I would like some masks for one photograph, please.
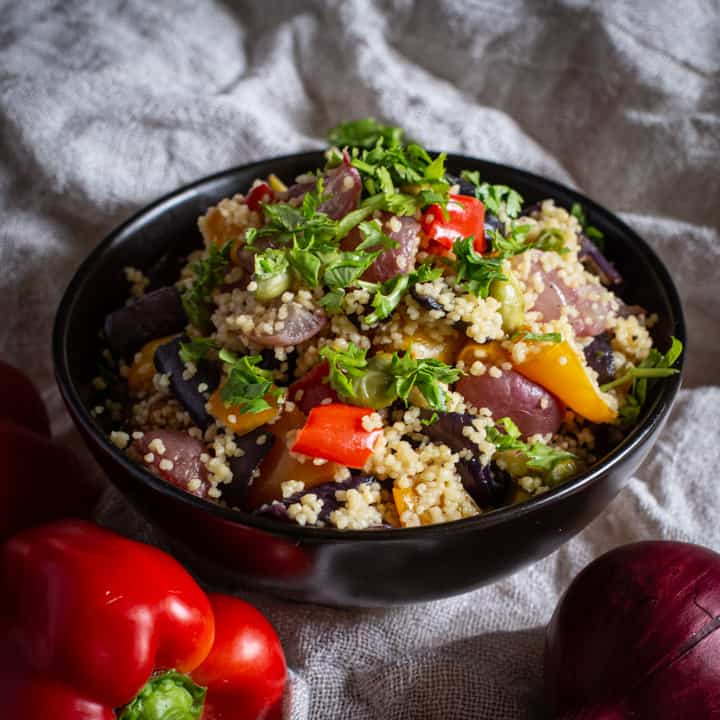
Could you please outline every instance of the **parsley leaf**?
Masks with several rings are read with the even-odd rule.
[[[449,185],[445,177],[445,167],[446,153],[441,153],[433,159],[421,145],[413,143],[404,146],[401,142],[386,143],[381,137],[374,146],[363,149],[355,147],[352,151],[352,164],[360,173],[365,191],[368,196],[364,204],[370,204],[376,209],[383,209],[399,215],[409,215],[430,202],[438,202],[445,206],[448,197]],[[398,192],[397,187],[403,188],[404,192]]]
[[[179,354],[184,363],[196,363],[207,358],[211,351],[218,350],[219,346],[215,340],[211,338],[206,338],[200,337],[192,340],[186,343],[181,343]]]
[[[219,249],[214,245],[209,245],[206,257],[191,264],[190,269],[194,276],[191,285],[182,293],[182,303],[186,313],[192,325],[204,332],[208,332],[212,329],[210,304],[212,294],[222,282],[228,265],[233,241],[228,241]]]
[[[261,355],[246,355],[239,358],[227,350],[221,349],[219,355],[220,359],[229,367],[228,378],[222,386],[220,392],[221,397],[226,406],[239,406],[238,410],[241,414],[250,413],[257,413],[271,408],[270,404],[265,398],[268,394],[278,398],[283,392],[273,384],[270,372],[257,366],[263,361]]]
[[[498,254],[502,258],[508,258],[521,253],[532,247],[527,244],[527,236],[531,228],[531,225],[514,225],[514,223],[507,237],[495,229],[492,236],[492,244],[493,252]]]
[[[363,222],[359,224],[359,230],[363,238],[362,242],[356,246],[355,251],[359,251],[374,248],[396,248],[400,244],[382,232],[381,226],[378,221],[372,221],[370,222]]]
[[[331,144],[340,147],[348,146],[352,147],[373,148],[379,140],[383,140],[385,144],[390,145],[401,144],[404,132],[401,128],[383,124],[372,118],[364,118],[340,124],[329,131],[328,138]]]
[[[400,398],[408,405],[409,394],[414,387],[422,394],[431,409],[444,412],[446,405],[446,391],[440,383],[451,383],[459,379],[461,372],[457,369],[435,359],[414,359],[407,351],[402,357],[397,353],[393,354],[389,364],[376,364],[374,372],[378,372],[378,367],[384,367],[383,373],[387,374],[387,383],[382,383],[387,406],[396,398]],[[328,378],[330,384],[342,398],[349,402],[358,403],[359,398],[357,388],[361,386],[361,381],[368,371],[371,362],[366,358],[367,351],[351,343],[346,350],[336,350],[327,345],[321,349],[320,355],[327,360],[330,368]]]
[[[583,231],[598,247],[601,251],[603,249],[604,241],[604,233],[597,228],[587,224],[587,219],[583,208],[581,204],[576,202],[572,204],[570,214],[577,219]]]
[[[456,256],[456,281],[460,287],[465,287],[470,293],[484,298],[488,296],[491,283],[495,280],[508,280],[502,272],[502,259],[484,256],[474,249],[474,238],[470,236],[454,241],[453,251]]]
[[[354,343],[350,343],[347,350],[338,350],[326,345],[320,351],[320,356],[328,361],[329,369],[328,380],[333,389],[346,399],[353,399],[356,395],[352,380],[363,376],[368,364],[366,357],[367,351],[358,347]]]
[[[359,282],[360,286],[374,293],[371,302],[372,312],[363,318],[364,324],[371,326],[390,316],[400,302],[406,291],[413,285],[417,283],[431,282],[441,276],[442,270],[425,263],[421,265],[408,275],[400,274],[381,283]]]
[[[682,343],[676,338],[672,336],[670,349],[664,354],[653,348],[646,359],[619,378],[609,383],[602,385],[600,389],[605,392],[611,389],[632,383],[624,403],[619,412],[621,423],[627,427],[635,423],[646,400],[648,387],[657,379],[672,376],[680,371],[672,367],[680,356],[683,349]]]
[[[520,451],[526,458],[527,468],[544,472],[549,472],[561,461],[576,459],[574,454],[537,442],[530,445],[521,440],[521,432],[515,423],[508,416],[498,420],[496,426],[487,428],[486,435],[488,441],[494,444],[497,452],[508,451]]]
[[[564,236],[562,231],[558,228],[545,228],[540,234],[537,240],[529,246],[545,251],[553,251],[562,255],[569,251],[564,244]]]
[[[398,397],[408,405],[408,397],[413,387],[417,388],[423,396],[432,410],[441,411],[446,411],[446,391],[439,383],[449,384],[458,380],[461,374],[460,370],[435,359],[415,359],[411,357],[410,352],[406,352],[401,358],[396,352],[392,357],[391,372],[394,377],[395,389]]]
[[[481,182],[479,171],[473,171],[463,170],[460,177],[474,186],[476,197],[483,202],[487,210],[502,220],[513,219],[519,216],[523,203],[523,198],[518,192],[505,185],[493,185],[486,182]]]

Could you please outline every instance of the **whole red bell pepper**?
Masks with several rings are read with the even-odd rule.
[[[247,604],[231,598],[210,600],[181,565],[160,550],[127,539],[84,521],[62,521],[22,532],[0,547],[0,691],[6,716],[15,720],[134,720],[257,720],[280,697],[285,677],[284,657],[272,627]],[[253,697],[249,690],[254,681],[258,689]],[[196,671],[208,687],[199,686]]]
[[[370,409],[341,403],[333,403],[315,406],[311,411],[305,424],[301,429],[291,450],[298,453],[335,462],[350,468],[361,469],[371,454],[382,432],[380,429],[365,430],[363,419],[374,412]]]
[[[441,206],[436,204],[430,205],[423,214],[421,225],[427,237],[443,250],[451,250],[456,239],[474,236],[474,249],[481,253],[485,251],[487,246],[484,233],[484,204],[476,198],[464,195],[450,194],[445,213]]]

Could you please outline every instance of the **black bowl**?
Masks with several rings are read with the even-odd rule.
[[[342,606],[378,606],[430,600],[468,591],[494,581],[548,555],[580,531],[605,508],[649,452],[668,415],[681,383],[679,374],[656,384],[636,428],[606,457],[582,476],[527,502],[448,524],[401,530],[343,531],[295,526],[225,508],[197,498],[157,479],[110,443],[89,413],[88,404],[100,350],[99,332],[105,315],[123,304],[129,290],[121,268],[129,265],[146,269],[168,250],[183,252],[201,245],[196,218],[222,198],[247,189],[254,178],[274,173],[286,180],[324,163],[322,152],[312,152],[273,159],[229,170],[198,181],[164,197],[135,215],[101,242],[79,268],[60,303],[54,328],[53,349],[57,380],[68,409],[88,445],[113,482],[141,514],[170,537],[176,547],[189,549],[207,572],[220,570],[233,582],[293,599]],[[655,342],[665,350],[673,334],[685,343],[685,331],[680,300],[669,273],[649,246],[618,218],[581,195],[561,185],[514,168],[451,154],[447,163],[450,170],[478,169],[485,180],[515,187],[529,203],[550,197],[566,207],[581,202],[591,223],[606,233],[606,254],[624,274],[623,299],[659,314],[653,333]]]

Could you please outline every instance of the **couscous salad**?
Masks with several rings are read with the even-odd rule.
[[[108,430],[112,442],[156,476],[204,499],[299,524],[347,529],[400,528],[458,520],[533,497],[581,473],[616,445],[636,422],[649,384],[669,374],[682,348],[677,340],[663,353],[654,348],[649,329],[656,318],[640,307],[626,305],[613,291],[621,275],[601,254],[602,233],[586,224],[582,207],[560,208],[551,198],[528,207],[515,189],[486,182],[477,172],[448,173],[444,153],[433,157],[417,144],[404,142],[402,131],[368,119],[340,125],[331,132],[325,167],[295,178],[261,177],[244,193],[222,200],[198,220],[202,246],[186,258],[166,257],[151,269],[126,268],[131,298],[106,319],[103,369],[94,382],[99,394],[92,411]]]

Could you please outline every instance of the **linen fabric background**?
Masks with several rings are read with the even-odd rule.
[[[720,309],[720,202],[720,6],[714,1],[584,2],[367,0],[355,2],[146,2],[58,2],[0,2],[0,355],[33,375],[50,407],[55,432],[80,449],[53,382],[49,345],[51,324],[60,295],[80,261],[111,227],[152,199],[202,175],[264,157],[322,146],[326,129],[346,119],[371,115],[402,126],[423,144],[519,166],[576,187],[618,213],[651,243],[672,271],[684,301],[689,330],[684,388],[662,437],[643,467],[601,517],[553,556],[491,587],[444,601],[386,610],[338,610],[293,604],[250,593],[240,593],[268,614],[281,636],[292,672],[284,710],[286,718],[408,719],[413,718],[486,718],[496,720],[542,717],[542,632],[562,591],[585,564],[612,546],[649,537],[689,540],[720,549],[718,514]],[[99,512],[100,520],[152,542],[152,532],[109,490]]]

